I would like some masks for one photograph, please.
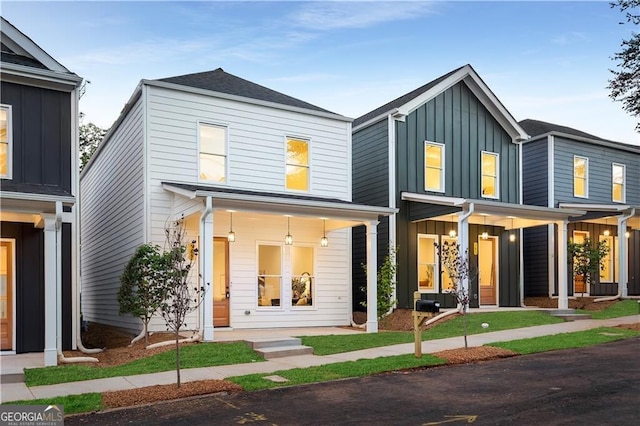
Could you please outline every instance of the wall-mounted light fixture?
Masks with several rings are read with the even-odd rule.
[[[452,214],[451,221],[451,228],[449,232],[449,237],[454,238],[455,238],[457,234],[455,229],[454,228],[454,214]]]
[[[323,220],[323,235],[320,241],[321,248],[322,247],[328,247],[329,243],[328,244],[328,239],[326,236],[326,223],[325,225],[326,220],[324,218]]]
[[[625,237],[628,238],[630,238],[630,234],[631,235],[629,231],[626,231],[625,233]]]
[[[287,216],[287,234],[285,237],[285,244],[288,245],[292,245],[293,243],[293,238],[290,232],[290,216]]]
[[[230,211],[230,225],[229,232],[227,237],[229,242],[235,242],[235,234],[233,230],[233,213],[234,212]]]

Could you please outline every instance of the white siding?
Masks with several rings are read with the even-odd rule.
[[[120,284],[120,277],[126,264],[137,247],[144,242],[144,160],[143,109],[142,100],[138,99],[123,121],[103,147],[88,170],[83,175],[81,181],[81,255],[82,311],[85,320],[121,327],[139,329],[139,320],[128,316],[120,316],[117,295]]]

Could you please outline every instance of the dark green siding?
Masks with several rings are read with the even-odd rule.
[[[548,236],[548,229],[546,224],[541,226],[524,229],[523,251],[524,253],[524,291],[525,297],[548,296],[549,292]]]
[[[628,257],[629,261],[628,279],[628,295],[633,296],[640,296],[640,230],[637,230],[630,233]]]

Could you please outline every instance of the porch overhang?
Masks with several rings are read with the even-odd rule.
[[[564,203],[559,203],[559,209],[578,209],[587,211],[584,216],[575,218],[571,221],[579,221],[591,223],[614,225],[618,217],[628,217],[626,225],[634,230],[640,229],[640,206],[616,204],[586,204]],[[613,219],[613,223],[608,221]]]
[[[585,210],[569,208],[555,208],[507,203],[486,200],[468,199],[456,197],[449,197],[403,192],[401,196],[402,200],[418,203],[431,204],[451,207],[451,213],[428,217],[419,220],[451,221],[455,213],[469,211],[473,212],[468,219],[468,223],[503,227],[507,230],[525,228],[559,222],[569,221],[573,218],[582,216],[586,214]]]
[[[168,191],[191,199],[211,197],[213,201],[213,208],[226,210],[285,215],[304,217],[324,218],[334,222],[332,228],[352,226],[361,223],[378,220],[380,216],[389,216],[396,213],[399,209],[358,204],[348,201],[300,195],[267,193],[226,188],[220,188],[163,182],[163,189]],[[344,222],[356,222],[350,224]],[[343,226],[337,226],[339,222]]]

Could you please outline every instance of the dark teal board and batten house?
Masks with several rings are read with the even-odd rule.
[[[569,295],[609,296],[640,295],[640,156],[640,147],[607,140],[573,128],[536,120],[527,119],[519,123],[532,136],[523,146],[523,199],[525,203],[534,205],[585,210],[585,215],[572,219],[568,226],[568,238],[578,242],[587,237],[593,241],[606,241],[610,248],[610,253],[604,260],[604,270],[589,284],[576,280],[568,271]],[[555,253],[558,248],[555,226],[543,226],[524,230],[524,255],[533,261],[525,263],[525,296],[556,296],[558,274]]]
[[[434,242],[457,241],[464,250],[468,248],[471,262],[478,272],[468,283],[472,306],[520,306],[522,295],[520,228],[567,219],[569,214],[577,213],[542,207],[521,206],[520,142],[529,137],[470,65],[465,65],[356,119],[353,123],[353,201],[400,209],[397,214],[384,219],[378,228],[379,263],[383,262],[389,246],[398,248],[396,297],[400,308],[410,308],[415,290],[423,293],[422,297],[439,300],[446,308],[454,306],[453,299],[447,290],[448,279],[434,249]],[[354,309],[362,299],[363,230],[355,229],[353,241]]]

